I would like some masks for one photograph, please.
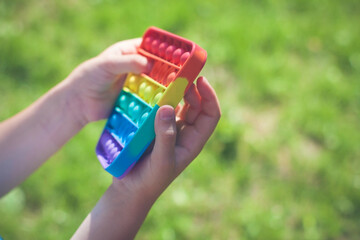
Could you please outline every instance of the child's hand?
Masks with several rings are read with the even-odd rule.
[[[116,43],[108,48],[99,55],[83,63],[72,72],[65,82],[70,85],[74,93],[76,102],[71,102],[72,110],[79,120],[84,125],[90,122],[105,118],[109,115],[115,100],[122,88],[126,75],[125,73],[131,72],[135,73],[146,72],[148,62],[146,58],[137,54],[137,48],[141,42],[140,38]]]
[[[155,128],[156,138],[154,147],[151,153],[143,158],[130,172],[123,180],[113,179],[113,187],[123,193],[125,189],[146,199],[155,200],[165,189],[186,167],[200,152],[215,128],[221,115],[219,103],[217,98],[215,92],[205,78],[201,77],[197,81],[197,85],[193,85],[184,97],[185,105],[177,109],[177,120],[175,123],[175,113],[173,108],[169,106],[164,106],[159,109],[155,121]]]
[[[139,73],[147,70],[147,59],[135,53],[142,39],[135,39],[117,43],[106,50],[98,56],[85,62],[78,67],[68,76],[66,80],[59,83],[27,108],[14,116],[0,123],[0,197],[19,184],[53,154],[85,125],[89,122],[105,118],[109,115],[114,102],[122,87],[125,77],[124,73],[131,72]]]
[[[154,147],[150,153],[144,156],[128,174],[121,180],[114,178],[112,184],[104,194],[92,211],[86,218],[74,235],[72,239],[133,239],[145,218],[152,205],[155,201],[166,188],[192,161],[200,152],[217,125],[221,114],[218,100],[214,91],[205,78],[201,77],[197,80],[197,85],[192,85],[184,98],[185,102],[184,106],[176,108],[176,121],[175,118],[175,112],[173,108],[169,106],[162,106],[158,111],[155,120],[155,129],[156,137]]]

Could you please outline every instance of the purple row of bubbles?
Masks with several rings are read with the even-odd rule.
[[[105,159],[107,164],[111,164],[114,159],[119,155],[122,149],[121,145],[115,140],[107,130],[105,130],[102,135],[100,141],[102,148],[102,152],[101,150],[104,159]]]
[[[114,159],[120,154],[120,150],[114,143],[110,138],[104,145],[105,151],[107,154],[107,158],[108,162],[106,163],[111,164]]]
[[[189,50],[187,49],[191,48],[183,43],[182,43],[172,39],[168,39],[164,37],[159,39],[158,37],[154,36],[149,36],[144,39],[144,46],[145,50],[178,66],[183,66],[186,61],[189,58],[190,54]]]

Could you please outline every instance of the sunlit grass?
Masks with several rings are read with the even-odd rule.
[[[360,41],[360,6],[358,1],[181,1],[172,4],[160,2],[96,0],[90,1],[25,1],[17,0],[0,2],[0,120],[6,119],[27,106],[50,88],[63,79],[81,62],[94,56],[116,41],[141,36],[147,27],[154,25],[195,41],[208,51],[208,61],[203,71],[218,93],[223,115],[216,131],[202,153],[157,201],[140,231],[137,239],[355,239],[359,238],[360,210]],[[0,235],[7,239],[60,239],[69,238],[111,182],[111,176],[103,171],[95,156],[94,148],[105,122],[98,122],[86,127],[32,176],[20,186],[0,201]]]

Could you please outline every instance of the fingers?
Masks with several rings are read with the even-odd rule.
[[[191,86],[184,97],[185,105],[184,105],[179,113],[179,118],[184,121],[188,124],[193,124],[197,117],[201,111],[201,98],[198,91],[196,86],[193,83]]]
[[[118,48],[121,49],[122,54],[130,54],[137,53],[137,49],[140,45],[142,40],[142,38],[135,38],[137,39],[132,39],[123,41],[119,44]]]
[[[137,49],[140,45],[142,40],[141,38],[135,38],[137,39],[133,39],[121,41],[116,43],[109,47],[100,54],[101,55],[120,55],[133,54],[137,53]]]
[[[175,113],[177,117],[178,116],[183,106],[180,102],[176,107],[175,109]]]
[[[184,162],[183,165],[187,166],[187,159],[191,159],[197,156],[214,130],[219,120],[221,113],[219,103],[214,90],[210,85],[205,78],[200,77],[197,82],[197,88],[201,101],[200,105],[201,105],[199,114],[197,111],[199,110],[194,110],[190,115],[197,113],[196,119],[194,120],[193,124],[184,124],[178,134],[178,144],[180,150],[183,151],[182,158]]]
[[[174,171],[174,163],[175,165],[174,158],[175,158],[174,151],[176,139],[176,131],[175,114],[174,110],[171,106],[163,106],[159,109],[155,119],[155,133],[156,135],[154,147],[151,156],[153,168],[154,171],[158,171],[162,172],[165,171],[168,173],[172,168]]]
[[[137,54],[132,54],[130,55],[121,55],[117,56],[113,55],[98,57],[96,61],[97,61],[100,67],[107,72],[115,76],[121,74],[130,72],[140,74],[138,73],[145,72],[147,69],[148,62],[147,58]]]
[[[215,128],[220,118],[221,114],[220,105],[214,90],[208,82],[204,77],[200,77],[197,82],[197,86],[199,93],[201,97],[201,112],[195,122],[194,125],[198,132],[202,135],[207,139],[211,134]]]
[[[199,77],[197,81],[197,86],[199,93],[201,97],[202,105],[202,112],[207,115],[211,117],[218,118],[220,118],[221,114],[220,106],[218,98],[217,98],[215,90],[213,89],[205,77]]]
[[[140,45],[142,40],[140,37],[135,39],[125,40],[114,44],[101,53],[96,59],[96,64],[100,64],[100,67],[108,73],[110,74],[110,78],[115,75],[131,72],[136,73],[147,72],[150,67],[150,64],[146,58],[138,54],[137,53],[137,49]]]
[[[193,124],[200,113],[209,117],[215,118],[219,118],[221,114],[220,109],[219,103],[215,92],[208,82],[204,77],[199,77],[197,83],[196,87],[193,83],[184,97],[185,105],[181,109],[178,114],[178,115],[181,120],[185,120],[187,124]]]
[[[115,93],[118,94],[122,89],[127,76],[127,74],[120,74],[122,75],[118,75],[115,77],[115,81],[112,84],[112,88]]]

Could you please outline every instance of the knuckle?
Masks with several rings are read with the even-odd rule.
[[[176,131],[174,127],[168,127],[170,128],[163,129],[161,130],[160,135],[161,140],[164,144],[168,144],[172,145],[175,140],[176,136]]]
[[[174,139],[176,135],[176,131],[172,128],[168,128],[170,129],[166,129],[163,133],[163,135],[162,133],[163,137],[169,140],[173,139],[173,137]]]

